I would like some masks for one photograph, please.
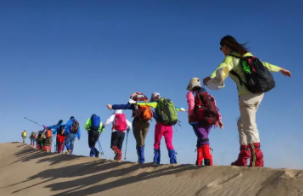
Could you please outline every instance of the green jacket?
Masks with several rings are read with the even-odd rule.
[[[91,118],[90,118],[86,121],[85,126],[85,130],[88,131],[89,131],[89,130],[91,126]],[[101,121],[100,123],[99,130],[98,128],[99,133],[103,132],[105,127]]]
[[[241,70],[240,63],[240,59],[232,56],[226,56],[224,60],[211,75],[211,79],[212,78],[216,77],[216,71],[221,68],[227,67],[229,72],[230,71],[233,70],[237,73],[238,73],[243,82],[247,82],[246,81],[243,71]],[[235,82],[238,88],[238,94],[241,95],[247,94],[250,93],[245,86],[240,84],[239,79],[235,76],[231,74],[230,75],[231,79]],[[266,62],[262,62],[265,67],[268,68],[269,71],[274,72],[278,72],[282,69],[280,67],[270,64]],[[244,57],[249,56],[253,56],[252,53],[249,52],[242,56]],[[234,52],[230,53],[235,56],[240,56],[238,53]],[[227,75],[228,75],[228,73],[224,73]]]

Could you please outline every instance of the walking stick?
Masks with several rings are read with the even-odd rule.
[[[24,116],[25,119],[34,123],[38,125],[43,127],[44,126],[36,122],[25,117]]]
[[[128,137],[129,131],[127,131],[126,144],[125,155],[124,160],[126,160],[127,148],[128,141]]]
[[[98,141],[99,148],[100,150],[100,154],[103,155],[104,155],[104,152],[103,152],[101,144],[99,140]]]

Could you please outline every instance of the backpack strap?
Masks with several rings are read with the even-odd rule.
[[[239,75],[233,70],[232,69],[229,73],[237,77],[240,83],[240,85],[244,84],[245,86],[245,84]],[[227,55],[230,56],[234,57],[238,59],[240,59],[240,62],[242,58],[231,54]]]

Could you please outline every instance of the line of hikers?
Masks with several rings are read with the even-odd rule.
[[[188,116],[188,122],[192,127],[197,138],[197,154],[196,165],[201,166],[204,159],[204,165],[208,166],[212,166],[213,162],[209,140],[210,128],[219,126],[222,130],[224,126],[215,99],[202,86],[199,78],[196,77],[191,79],[186,89],[188,90],[187,96],[188,110],[176,107],[170,98],[168,99],[160,96],[158,92],[152,93],[150,101],[142,92],[134,92],[126,104],[107,104],[107,108],[116,112],[103,124],[100,120],[100,117],[94,114],[86,121],[85,128],[88,132],[89,137],[88,142],[90,150],[90,156],[99,156],[99,152],[95,147],[101,132],[103,131],[106,125],[113,124],[112,128],[111,147],[115,154],[115,160],[120,161],[122,156],[121,150],[125,136],[125,131],[133,130],[133,134],[136,140],[136,149],[138,157],[138,163],[145,163],[145,158],[144,153],[146,136],[149,130],[150,124],[152,117],[156,120],[154,140],[154,163],[160,164],[161,157],[160,146],[161,137],[164,136],[169,158],[172,165],[177,163],[176,153],[173,146],[173,126],[178,123],[177,111],[187,112]],[[220,44],[220,50],[224,53],[225,59],[209,77],[204,78],[203,84],[211,89],[217,90],[224,87],[224,81],[229,74],[237,85],[239,98],[240,116],[237,124],[239,133],[240,145],[240,152],[237,160],[231,163],[231,165],[238,166],[247,166],[248,159],[250,159],[250,166],[264,167],[264,163],[263,154],[261,150],[259,134],[256,123],[256,112],[264,96],[264,93],[269,91],[275,87],[275,82],[273,77],[270,72],[280,72],[285,76],[291,77],[290,71],[268,63],[261,61],[246,49],[244,44],[238,43],[236,39],[228,35],[221,39]],[[63,150],[64,143],[68,154],[71,154],[73,150],[73,144],[76,137],[80,140],[80,130],[79,123],[72,117],[65,126],[61,120],[57,125],[46,127],[43,133],[45,135],[46,130],[55,129],[57,133],[57,148],[60,154]],[[130,123],[127,119],[121,110],[132,110],[133,123]],[[43,145],[49,145],[49,141],[45,138]]]

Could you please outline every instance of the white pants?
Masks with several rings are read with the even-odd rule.
[[[239,134],[240,145],[247,145],[253,143],[258,143],[260,142],[259,133],[256,122],[256,114],[258,107],[263,99],[264,95],[264,93],[260,94],[256,94],[248,93],[250,94],[241,95],[239,98],[240,117],[237,124],[238,128]]]

